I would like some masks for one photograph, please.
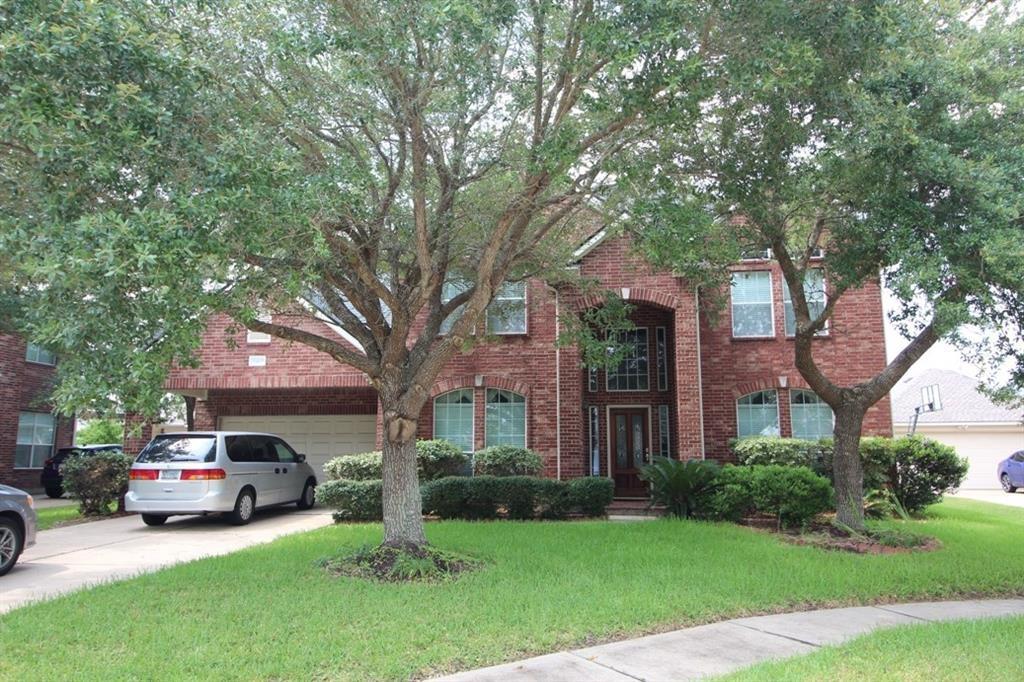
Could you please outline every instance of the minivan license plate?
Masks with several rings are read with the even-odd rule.
[[[180,480],[180,470],[161,470],[160,475],[160,480]]]

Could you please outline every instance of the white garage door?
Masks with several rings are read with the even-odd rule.
[[[331,458],[339,455],[372,451],[376,446],[376,415],[334,415],[330,416],[251,416],[221,417],[220,426],[221,430],[254,431],[272,433],[281,436],[298,452],[306,455],[308,462],[318,471],[318,481],[327,480],[321,466]]]

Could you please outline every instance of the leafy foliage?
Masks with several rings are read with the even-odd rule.
[[[112,503],[120,499],[128,490],[128,479],[132,458],[123,454],[111,452],[99,452],[92,454],[79,454],[68,457],[62,465],[63,488],[70,496],[78,500],[81,513],[87,516],[108,514]]]
[[[330,480],[380,480],[382,476],[382,454],[379,450],[373,452],[342,455],[328,460],[323,466],[325,472]]]
[[[473,460],[474,474],[479,475],[504,476],[535,476],[541,473],[543,461],[540,455],[528,449],[507,445],[496,445],[477,451],[474,455]]]
[[[943,493],[956,488],[963,482],[968,470],[967,460],[957,455],[954,448],[930,439],[915,436],[896,439],[892,442],[892,455],[889,484],[894,497],[905,510],[911,513],[919,512],[928,506],[941,501]]]
[[[594,477],[563,481],[525,476],[476,476],[471,478],[461,477],[449,477],[425,483],[421,488],[424,512],[445,519],[493,519],[499,515],[499,509],[503,509],[509,519],[562,519],[573,513],[594,517],[604,516],[613,496],[613,484],[610,479]]]
[[[445,440],[422,440],[416,442],[417,467],[420,480],[429,480],[459,474],[466,466],[467,456],[455,446]],[[382,454],[379,450],[373,452],[344,455],[333,458],[324,464],[324,469],[331,480],[380,480],[382,476]]]
[[[316,499],[319,504],[337,510],[332,514],[336,522],[357,521],[379,521],[383,518],[382,495],[382,485],[380,480],[365,480],[361,481],[345,480],[331,480],[316,486]]]
[[[736,521],[742,517],[756,512],[775,516],[779,527],[804,526],[817,515],[832,508],[833,498],[832,487],[827,479],[802,466],[762,465],[726,466],[720,471],[715,489],[703,508],[703,516],[707,518]]]
[[[652,463],[642,468],[639,475],[641,479],[651,483],[652,504],[660,504],[667,507],[669,514],[681,518],[691,518],[705,499],[713,492],[720,468],[718,464],[711,460],[689,460],[683,461],[662,457],[654,457]]]
[[[89,421],[85,426],[77,430],[75,437],[77,444],[82,445],[122,443],[124,434],[123,422],[111,419],[99,419]]]

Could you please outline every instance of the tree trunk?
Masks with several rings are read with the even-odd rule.
[[[396,417],[385,420],[383,438],[382,483],[384,536],[383,545],[405,549],[415,549],[427,545],[422,514],[422,504],[417,471],[416,450],[416,421],[408,418]]]
[[[863,490],[863,473],[859,447],[865,410],[858,405],[854,404],[842,408],[835,413],[833,470],[836,499],[837,521],[857,531],[864,531]]]

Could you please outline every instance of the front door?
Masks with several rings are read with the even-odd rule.
[[[649,462],[649,449],[648,412],[646,408],[612,408],[610,412],[612,467],[612,476],[614,481],[616,497],[646,497],[650,494],[648,485],[638,477],[640,469]]]

